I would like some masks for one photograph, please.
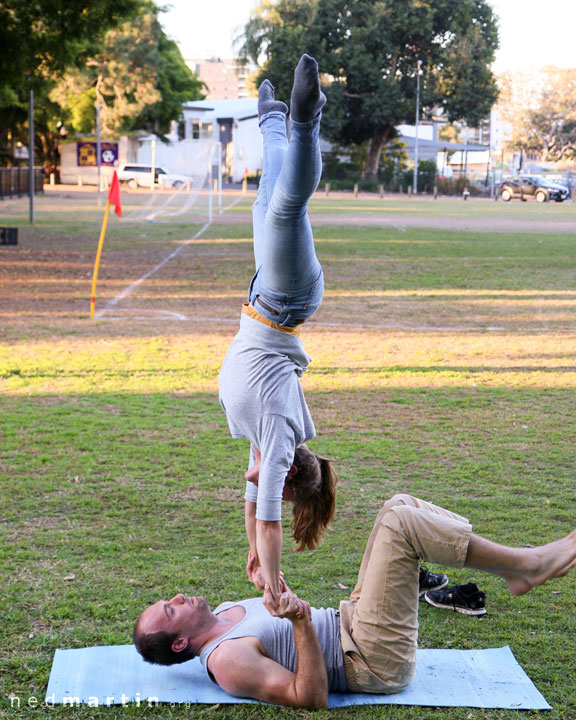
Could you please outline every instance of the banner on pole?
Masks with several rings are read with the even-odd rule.
[[[120,193],[120,188],[119,183],[118,176],[116,171],[114,171],[109,191],[108,199],[108,203],[115,206],[115,211],[118,217],[122,216]]]
[[[76,143],[77,149],[77,165],[80,167],[97,167],[97,142],[85,141]],[[118,165],[118,158],[119,154],[117,142],[107,142],[103,141],[101,144],[100,154],[101,166],[105,166],[114,167]]]

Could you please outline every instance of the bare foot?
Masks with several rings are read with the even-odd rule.
[[[501,577],[503,577],[511,594],[514,596],[519,596],[525,594],[531,590],[534,586],[522,576],[507,573],[501,573]]]
[[[560,540],[538,547],[526,549],[526,560],[525,567],[519,568],[518,572],[500,573],[505,580],[512,595],[518,596],[526,593],[534,587],[543,584],[551,578],[564,576],[576,566],[576,529]]]

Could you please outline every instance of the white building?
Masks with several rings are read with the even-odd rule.
[[[456,174],[486,174],[491,161],[490,146],[481,142],[488,139],[488,134],[479,134],[477,130],[471,129],[464,133],[464,142],[453,142],[439,139],[439,130],[445,124],[430,120],[423,120],[418,127],[418,161],[431,161],[436,163],[439,176],[449,178]],[[405,143],[407,155],[411,160],[415,160],[416,148],[416,126],[403,124],[396,127],[400,134],[400,140]]]
[[[183,105],[183,117],[180,133],[184,139],[212,139],[222,144],[222,168],[223,182],[241,182],[245,174],[254,175],[262,170],[262,140],[258,125],[257,98],[243,98],[234,100],[205,100],[188,102]]]

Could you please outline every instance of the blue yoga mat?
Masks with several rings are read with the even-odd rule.
[[[210,681],[197,658],[182,664],[168,667],[157,666],[144,662],[132,644],[65,650],[56,650],[46,693],[46,704],[76,705],[82,703],[95,707],[128,704],[154,705],[159,702],[205,704],[257,702],[230,696]],[[347,693],[331,693],[329,697],[330,707],[365,704],[389,704],[517,709],[551,709],[549,705],[519,665],[508,646],[501,648],[478,650],[418,649],[418,664],[414,680],[406,690],[393,695],[382,695]]]

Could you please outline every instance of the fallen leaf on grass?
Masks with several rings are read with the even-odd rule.
[[[69,575],[64,577],[63,580],[66,581],[71,581],[75,580],[75,573],[74,575],[73,573]]]
[[[349,589],[349,586],[347,586],[341,583],[337,583],[331,587],[342,589],[342,590]]]

